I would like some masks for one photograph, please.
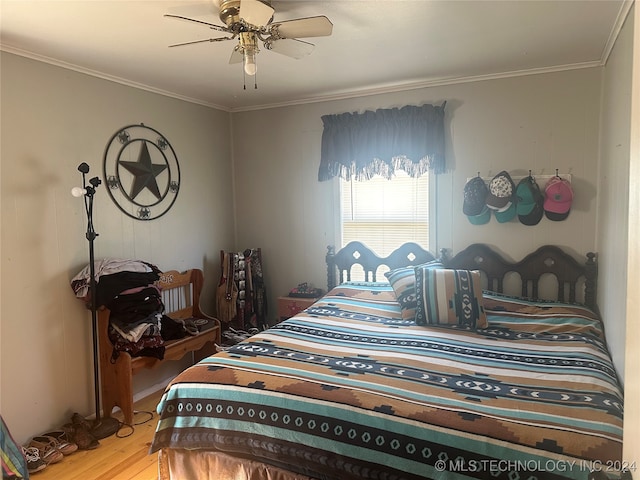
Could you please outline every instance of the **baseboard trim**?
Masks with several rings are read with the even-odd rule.
[[[134,403],[140,400],[161,390],[164,390],[173,378],[174,377],[169,377],[153,385],[134,394],[133,399]]]

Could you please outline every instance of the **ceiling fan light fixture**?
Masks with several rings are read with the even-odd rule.
[[[228,33],[227,37],[219,37],[168,45],[172,47],[182,46],[208,42],[217,42],[238,39],[238,43],[234,47],[228,64],[242,63],[244,75],[255,77],[257,69],[256,57],[259,52],[258,43],[262,41],[264,48],[295,59],[299,59],[311,53],[314,44],[300,40],[294,37],[315,37],[331,35],[333,24],[326,16],[318,16],[301,18],[273,23],[275,11],[270,0],[209,0],[219,11],[219,18],[225,26],[177,15],[168,14],[164,16],[207,26],[214,31]]]
[[[252,76],[256,74],[257,69],[255,57],[255,50],[251,49],[244,50],[243,60],[244,70],[247,75]]]
[[[243,56],[243,64],[245,73],[250,76],[254,76],[257,70],[256,63],[256,54],[259,52],[256,34],[252,32],[240,33],[240,44],[239,49]]]

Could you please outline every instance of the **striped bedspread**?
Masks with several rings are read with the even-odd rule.
[[[622,449],[622,395],[597,316],[584,307],[553,302],[531,302],[484,292],[484,302],[490,326],[482,330],[419,326],[403,319],[389,283],[342,284],[302,313],[184,371],[167,388],[158,407],[160,419],[151,449],[172,448],[213,450],[259,460],[319,479],[461,479],[478,478],[587,479],[590,470],[606,470],[611,478],[620,473]]]

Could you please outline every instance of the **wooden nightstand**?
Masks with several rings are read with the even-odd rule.
[[[277,298],[278,315],[279,321],[284,320],[293,316],[315,303],[320,297],[316,298],[308,298],[296,297],[282,296]]]

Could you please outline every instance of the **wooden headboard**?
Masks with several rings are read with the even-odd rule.
[[[340,283],[351,280],[353,267],[359,265],[364,271],[366,282],[373,282],[386,280],[377,278],[377,271],[380,266],[386,266],[390,269],[411,265],[417,265],[437,259],[434,255],[415,243],[409,242],[404,244],[386,257],[380,257],[362,243],[358,241],[352,241],[336,253],[333,246],[329,246],[326,256],[327,270],[327,283],[329,291]]]
[[[357,265],[361,266],[365,273],[365,281],[383,281],[376,278],[376,271],[383,265],[391,269],[428,262],[438,258],[446,268],[473,270],[480,270],[485,278],[487,290],[504,293],[505,289],[505,278],[513,272],[519,276],[521,284],[521,295],[526,298],[539,299],[539,288],[542,278],[548,274],[555,276],[557,283],[555,300],[582,303],[597,312],[597,267],[596,254],[589,251],[583,264],[557,246],[544,245],[518,262],[509,261],[489,246],[484,244],[473,244],[451,257],[444,249],[438,257],[414,243],[406,243],[386,257],[379,257],[361,242],[352,242],[337,252],[330,246],[326,255],[327,271],[327,283],[329,290],[340,283],[351,280],[352,268]]]

